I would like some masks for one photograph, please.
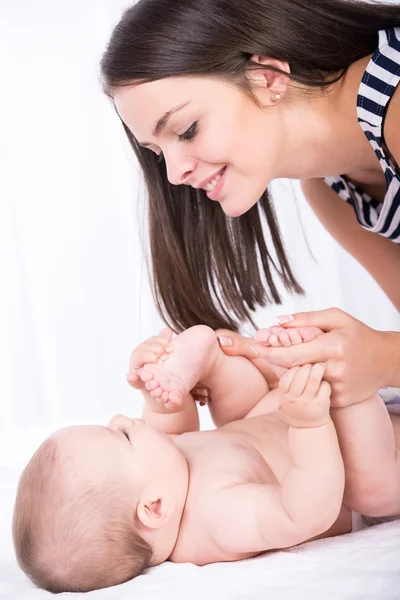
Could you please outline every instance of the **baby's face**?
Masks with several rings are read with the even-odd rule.
[[[183,455],[169,436],[163,432],[147,425],[142,419],[131,419],[122,415],[115,415],[107,427],[97,426],[88,426],[68,427],[53,434],[64,447],[70,458],[77,464],[84,474],[85,478],[89,477],[93,483],[102,482],[106,476],[128,483],[127,489],[131,489],[135,496],[148,486],[164,484],[173,493],[181,493],[187,485],[187,464]]]

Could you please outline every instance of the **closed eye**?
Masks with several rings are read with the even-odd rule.
[[[198,132],[198,121],[195,121],[187,131],[182,134],[178,136],[179,141],[190,141],[194,139]]]
[[[121,428],[119,431],[124,435],[129,442],[130,442],[130,438],[128,432],[126,428]]]

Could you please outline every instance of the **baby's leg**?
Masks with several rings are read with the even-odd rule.
[[[219,426],[231,421],[243,418],[269,390],[265,379],[254,365],[247,359],[243,357],[228,357],[220,349],[214,331],[206,326],[195,326],[178,335],[173,341],[174,351],[163,365],[145,365],[138,373],[152,395],[164,403],[170,402],[176,406],[181,404],[185,397],[196,384],[200,383],[210,388],[212,401],[209,406],[214,423]],[[275,405],[271,410],[277,409]]]
[[[345,466],[346,482],[344,501],[348,507],[368,516],[386,516],[400,514],[400,424],[394,420],[399,419],[396,415],[390,416],[382,399],[378,394],[374,394],[370,399],[345,407],[330,407],[331,416],[336,428]],[[320,329],[312,327],[307,328],[289,329],[276,326],[257,332],[256,340],[271,346],[288,346],[309,341],[322,334]],[[397,425],[397,441],[395,434],[393,424]]]
[[[331,416],[336,428],[345,466],[346,480],[344,503],[350,508],[368,516],[386,516],[400,514],[400,431],[396,439],[392,420],[396,418],[396,415],[390,416],[382,399],[377,393],[370,398],[357,404],[344,407],[331,407]]]

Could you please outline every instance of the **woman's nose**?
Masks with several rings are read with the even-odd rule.
[[[166,166],[167,170],[167,175],[169,182],[173,185],[179,185],[188,184],[196,167],[196,161],[194,158],[187,156],[183,156],[182,153],[176,153],[172,155],[165,155]]]

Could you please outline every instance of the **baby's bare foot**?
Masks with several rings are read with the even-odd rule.
[[[168,361],[163,364],[147,364],[137,371],[137,375],[141,378],[150,394],[168,408],[175,408],[181,406],[185,398],[201,378],[205,377],[216,361],[219,349],[215,334],[211,328],[204,326],[195,326],[178,335],[174,340],[174,352],[169,356]]]
[[[321,329],[314,327],[290,328],[286,329],[279,326],[273,326],[269,328],[260,330],[256,333],[255,338],[257,342],[267,346],[280,347],[284,346],[286,347],[299,344],[306,342],[311,341],[320,335],[324,333]]]

